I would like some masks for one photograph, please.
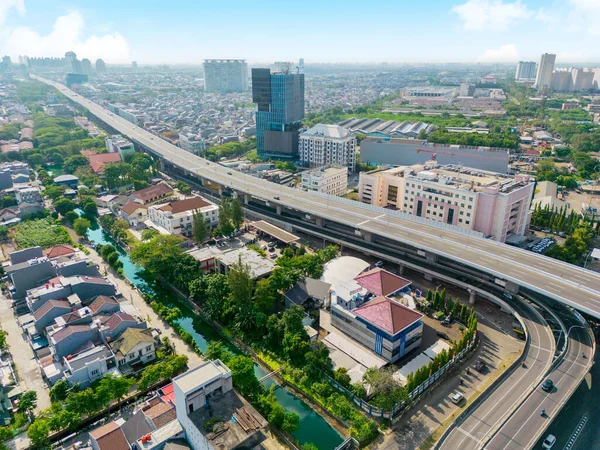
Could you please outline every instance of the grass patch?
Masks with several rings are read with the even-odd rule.
[[[36,246],[40,246],[45,249],[60,244],[72,244],[72,241],[67,230],[63,226],[58,224],[51,218],[26,221],[18,224],[14,229],[13,236],[18,249],[22,249]]]

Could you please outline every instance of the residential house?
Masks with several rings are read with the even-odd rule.
[[[113,163],[117,163],[121,162],[121,155],[117,152],[113,153],[105,153],[89,155],[87,157],[91,168],[94,173],[101,176],[103,174],[104,168],[108,164]]]
[[[74,248],[68,245],[62,244],[43,250],[43,255],[52,260],[61,257],[69,257],[73,255],[77,252]]]
[[[98,316],[101,324],[100,329],[103,337],[107,340],[109,339],[114,341],[116,339],[128,328],[144,329],[148,328],[146,322],[129,314],[122,312],[112,313],[110,316]],[[102,320],[102,317],[107,317],[106,320]]]
[[[156,203],[167,199],[173,195],[174,191],[168,184],[161,182],[159,183],[140,190],[133,192],[130,197],[134,201],[143,205],[148,205]]]
[[[12,284],[10,291],[13,299],[19,299],[25,297],[27,291],[38,286],[42,283],[51,279],[57,274],[54,266],[48,258],[42,255],[42,250],[38,246],[40,256],[30,258],[18,263],[12,262],[5,270],[9,280]],[[20,261],[20,258],[13,259]]]
[[[129,450],[130,447],[119,425],[114,421],[93,430],[89,433],[91,444],[93,450]]]
[[[96,380],[110,373],[118,376],[119,372],[116,366],[115,356],[108,346],[102,344],[94,345],[95,344],[85,347],[80,351],[63,358],[64,376],[70,385],[78,385],[84,388]]]
[[[46,284],[28,291],[26,298],[28,304],[32,312],[36,311],[40,307],[47,301],[53,299],[66,298],[75,294],[85,304],[91,303],[92,299],[100,295],[114,296],[116,293],[116,287],[107,279],[101,277],[87,276],[74,276],[66,277],[60,276],[50,280]]]
[[[270,260],[263,257],[254,251],[245,247],[241,247],[224,253],[217,257],[217,261],[216,270],[220,273],[228,273],[230,267],[241,262],[248,265],[250,268],[250,275],[255,280],[267,277],[272,272],[276,265]]]
[[[214,204],[200,197],[192,197],[183,200],[179,200],[152,206],[148,209],[148,219],[155,225],[165,230],[171,234],[180,234],[186,236],[191,236],[193,225],[193,214],[202,214],[206,224],[210,227],[218,226],[219,208]]]
[[[100,295],[88,306],[94,316],[97,315],[109,315],[117,312],[120,310],[120,306],[117,300],[111,297]]]
[[[50,300],[32,314],[35,319],[34,326],[37,333],[41,334],[47,326],[51,324],[57,318],[71,312],[72,306],[67,300]]]
[[[331,284],[318,280],[309,277],[305,277],[284,294],[286,308],[290,308],[293,304],[306,308],[323,307],[329,305],[329,301]]]
[[[125,373],[132,369],[132,366],[143,365],[155,359],[156,355],[155,351],[156,341],[152,335],[152,331],[148,329],[126,328],[119,337],[110,343],[110,347],[115,355],[118,366],[121,371]]]
[[[74,175],[70,174],[64,174],[59,176],[58,176],[53,179],[54,184],[61,186],[63,185],[69,187],[67,188],[76,189],[80,182],[78,177]]]
[[[147,212],[148,206],[135,202],[129,202],[121,208],[119,212],[122,217],[132,226],[136,226],[144,222],[147,218]]]
[[[77,354],[84,348],[91,347],[89,343],[99,343],[101,342],[98,328],[88,325],[71,325],[64,327],[59,327],[55,330],[49,330],[48,335],[49,344],[55,360],[60,360],[70,355]]]
[[[20,222],[21,210],[17,207],[9,207],[0,210],[0,225],[7,225]]]
[[[240,395],[233,389],[231,372],[228,367],[219,360],[212,360],[203,363],[174,378],[173,381],[177,418],[185,433],[186,440],[194,450],[219,449],[253,448],[265,439],[262,432],[267,426],[266,420]],[[209,430],[206,425],[212,418],[222,418],[223,422],[214,423]],[[148,448],[138,441],[138,448],[145,450]],[[213,432],[216,428],[220,432]]]

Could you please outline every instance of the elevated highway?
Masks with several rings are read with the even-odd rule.
[[[74,102],[89,110],[94,116],[160,159],[163,164],[176,168],[186,175],[197,179],[204,184],[211,183],[222,189],[232,189],[246,201],[257,200],[275,208],[279,214],[287,210],[300,212],[306,221],[321,227],[331,223],[343,225],[368,242],[375,236],[380,236],[420,250],[423,257],[433,261],[440,257],[446,258],[473,269],[495,276],[498,284],[514,292],[523,287],[600,318],[600,274],[533,253],[479,237],[475,234],[449,229],[432,222],[334,197],[325,197],[274,184],[268,181],[242,174],[187,152],[136,126],[95,103],[84,98],[60,84],[32,75],[33,78],[52,86]]]

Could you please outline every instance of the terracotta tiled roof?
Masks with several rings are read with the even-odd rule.
[[[186,199],[172,202],[162,205],[159,209],[163,211],[168,211],[174,214],[186,211],[191,211],[205,207],[211,204],[200,197],[194,197]]]
[[[172,193],[173,189],[165,183],[158,183],[158,184],[136,191],[132,194],[135,198],[145,202],[154,198],[165,196]]]
[[[96,441],[100,450],[129,450],[129,446],[121,429],[114,421],[92,431],[89,433]]]
[[[44,316],[51,310],[54,308],[62,308],[71,309],[71,305],[68,301],[60,300],[48,300],[45,304],[35,311],[33,315],[37,321]]]
[[[393,335],[397,333],[416,321],[422,318],[423,315],[404,306],[399,303],[382,296],[381,295],[363,306],[353,310],[353,313],[379,328]]]
[[[44,250],[42,253],[50,259],[57,258],[57,257],[70,255],[76,252],[75,249],[67,245],[58,245]]]
[[[122,211],[127,214],[131,214],[137,210],[140,209],[147,209],[148,207],[139,203],[135,202],[129,202],[122,207],[121,210]]]
[[[373,294],[387,296],[409,285],[412,282],[378,267],[377,268],[360,275],[355,278],[359,285],[366,289]]]
[[[120,153],[105,153],[90,155],[87,156],[89,162],[92,169],[95,173],[102,173],[103,168],[106,164],[113,163],[117,163],[121,161]]]
[[[176,419],[176,413],[175,408],[170,404],[161,402],[145,410],[144,409],[144,414],[153,422],[156,428],[160,428],[166,424]]]
[[[119,303],[114,299],[110,297],[101,295],[96,298],[89,306],[90,310],[94,313],[95,313],[105,304],[109,303],[115,305]]]

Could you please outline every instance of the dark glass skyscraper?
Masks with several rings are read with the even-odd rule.
[[[278,73],[271,73],[270,69],[252,69],[252,86],[253,102],[257,104],[256,120],[257,140],[257,151],[259,156],[282,159],[292,159],[296,157],[298,152],[298,137],[301,123],[304,118],[304,74]]]

